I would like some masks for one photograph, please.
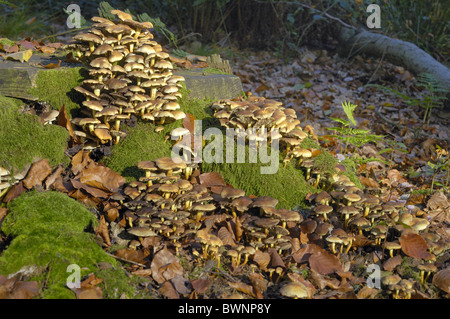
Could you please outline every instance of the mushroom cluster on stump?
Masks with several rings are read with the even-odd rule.
[[[84,96],[85,100],[82,104],[82,113],[86,116],[87,122],[77,118],[72,121],[79,129],[75,134],[84,142],[89,142],[99,145],[111,142],[117,144],[126,134],[120,130],[120,124],[133,116],[160,125],[183,119],[185,115],[177,101],[181,94],[179,90],[184,77],[172,74],[173,66],[169,59],[169,55],[153,38],[153,34],[148,30],[154,27],[150,22],[139,22],[132,19],[131,15],[118,10],[110,12],[117,16],[117,20],[113,21],[99,17],[92,17],[93,24],[92,28],[73,37],[73,42],[65,46],[72,51],[75,59],[84,64],[89,70],[89,78],[84,80],[80,86],[73,88]]]
[[[284,156],[283,162],[284,166],[293,159],[297,159],[297,167],[304,169],[308,180],[313,162],[308,161],[312,156],[311,150],[301,147],[301,143],[308,135],[301,127],[295,111],[290,108],[285,108],[281,102],[263,97],[250,96],[246,99],[242,98],[232,99],[224,99],[214,102],[211,107],[214,113],[214,117],[219,120],[222,127],[235,129],[237,139],[242,133],[246,139],[258,147],[260,142],[270,142],[271,139],[277,139]],[[320,175],[317,179],[317,187],[320,180]]]

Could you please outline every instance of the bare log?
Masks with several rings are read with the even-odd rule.
[[[386,60],[394,64],[403,66],[416,75],[423,73],[429,73],[446,88],[450,91],[450,69],[437,61],[430,55],[412,43],[405,41],[391,38],[381,34],[367,31],[363,29],[355,29],[342,26],[339,35],[339,39],[342,44],[343,48],[352,52],[364,53],[373,56],[379,57],[384,56]]]

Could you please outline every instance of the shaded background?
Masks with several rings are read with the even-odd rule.
[[[367,6],[372,3],[380,4],[382,28],[378,31],[395,38],[411,41],[429,53],[440,62],[447,63],[449,58],[450,1],[429,0],[413,1],[396,0],[384,1],[343,0],[301,1],[255,0],[130,0],[121,1],[110,0],[108,5],[121,10],[128,10],[135,15],[146,13],[153,18],[160,18],[162,28],[158,29],[163,44],[179,48],[196,42],[196,46],[190,48],[198,54],[207,54],[220,52],[231,46],[242,49],[278,51],[283,56],[295,55],[299,47],[304,45],[331,50],[336,47],[336,25],[323,15],[327,13],[351,25],[365,27],[366,20],[370,13],[366,13]],[[70,3],[79,4],[82,16],[88,21],[93,15],[99,15],[99,11],[108,7],[104,1],[74,1],[34,0],[12,1],[0,0],[0,36],[18,40],[29,36],[35,39],[46,37],[68,31],[65,23],[68,16],[64,10]],[[301,4],[316,8],[311,10]],[[69,33],[67,39],[75,33]]]

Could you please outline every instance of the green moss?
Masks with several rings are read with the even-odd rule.
[[[155,133],[155,124],[139,122],[135,127],[129,127],[125,126],[121,129],[128,133],[128,136],[112,148],[111,155],[104,159],[103,163],[130,181],[138,178],[144,174],[136,166],[139,161],[148,160],[153,160],[160,157],[170,156],[172,147],[171,141],[165,141],[165,136],[169,135],[175,124],[165,125],[163,132]]]
[[[52,166],[61,163],[68,163],[68,159],[64,154],[69,136],[67,130],[59,126],[51,125],[42,125],[37,117],[32,115],[20,113],[19,108],[20,103],[16,100],[7,98],[0,95],[0,165],[14,172],[20,171],[29,163],[36,159],[47,158]]]
[[[128,133],[127,137],[122,140],[119,144],[113,146],[111,155],[103,160],[104,164],[120,174],[129,181],[137,179],[143,175],[143,171],[136,167],[138,162],[144,160],[153,160],[160,157],[171,156],[172,144],[171,140],[165,140],[170,134],[173,129],[182,126],[182,121],[177,121],[168,125],[164,125],[164,131],[157,133],[155,131],[156,126],[151,123],[143,122],[139,120],[135,127],[130,127],[124,126],[122,129]],[[213,117],[209,107],[213,101],[206,99],[190,99],[188,91],[184,88],[180,91],[183,96],[179,101],[181,108],[185,113],[192,114],[195,118],[203,121],[202,124],[204,129],[214,124],[218,124],[217,120]]]
[[[74,68],[61,68],[51,69],[39,72],[37,76],[35,88],[31,88],[29,93],[38,97],[39,100],[47,102],[52,108],[58,110],[64,105],[69,116],[72,117],[76,116],[79,109],[79,104],[85,99],[82,95],[74,91],[73,88],[80,85],[86,75],[86,69],[79,67]]]
[[[301,148],[308,149],[322,149],[317,143],[315,140],[309,137],[306,137],[302,142],[300,145]]]
[[[65,287],[68,276],[67,267],[71,264],[77,264],[81,269],[81,278],[93,272],[105,281],[105,287],[112,283],[127,281],[125,274],[120,270],[103,276],[95,265],[100,262],[107,262],[114,266],[118,265],[116,260],[107,255],[99,245],[95,242],[93,233],[87,232],[97,225],[97,219],[85,206],[62,193],[53,191],[43,192],[32,191],[23,194],[10,203],[8,213],[2,225],[2,231],[13,238],[10,244],[0,257],[0,274],[5,275],[16,272],[25,266],[31,266],[43,267],[47,270],[42,274],[37,274],[29,279],[39,281],[44,287],[40,298],[74,298],[75,294]],[[128,291],[130,297],[134,295]]]
[[[296,168],[289,162],[284,168],[279,157],[277,163],[261,163],[259,153],[257,157],[250,160],[248,144],[245,147],[245,163],[239,163],[237,159],[237,146],[234,147],[234,162],[227,164],[226,157],[226,144],[223,147],[223,158],[221,163],[207,159],[207,152],[203,151],[203,162],[201,166],[203,172],[210,172],[214,171],[218,172],[222,175],[226,182],[237,188],[244,190],[248,195],[263,196],[270,196],[279,200],[277,208],[285,208],[292,209],[298,206],[303,206],[305,196],[310,192],[315,192],[316,190],[306,182],[302,171]],[[265,171],[270,167],[278,168],[271,172]],[[271,152],[268,150],[269,159]]]
[[[230,75],[230,73],[228,73],[219,69],[210,67],[206,67],[208,68],[204,68],[201,70],[205,73],[214,74],[219,74]]]
[[[345,175],[358,187],[362,189],[366,188],[365,187],[361,182],[358,177],[356,171],[356,166],[353,160],[349,158],[346,158],[344,161],[340,162],[346,169],[346,172],[343,174]]]
[[[335,169],[337,162],[337,161],[334,156],[330,153],[324,150],[322,150],[322,152],[314,158],[314,164],[313,169],[319,170],[320,171],[322,176],[327,176],[329,177],[335,174]]]

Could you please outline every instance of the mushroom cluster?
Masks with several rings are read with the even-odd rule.
[[[0,167],[0,200],[6,195],[11,188],[13,186],[20,182],[24,178],[27,173],[29,166],[25,167],[22,171],[14,173],[13,173],[7,169],[1,166]]]
[[[85,96],[85,100],[82,104],[82,112],[86,117],[72,119],[75,126],[83,128],[75,133],[83,142],[88,141],[98,145],[111,142],[116,144],[126,134],[120,130],[121,122],[125,121],[133,115],[145,121],[150,121],[159,125],[176,121],[185,117],[185,113],[180,110],[180,105],[176,102],[181,95],[179,91],[184,77],[172,74],[173,66],[169,59],[169,54],[153,39],[153,35],[148,31],[154,26],[149,22],[140,22],[133,20],[131,15],[119,10],[114,10],[110,12],[118,17],[117,21],[112,21],[99,17],[93,17],[94,25],[85,33],[80,33],[73,37],[74,43],[68,44],[65,48],[72,50],[74,57],[89,69],[89,78],[84,80],[81,85],[73,89]]]
[[[397,239],[403,234],[424,232],[430,223],[426,218],[416,217],[405,211],[404,203],[391,201],[383,203],[381,199],[367,191],[365,192],[359,188],[344,175],[340,175],[337,181],[332,184],[332,190],[328,192],[324,190],[310,197],[314,204],[311,215],[315,219],[308,219],[309,225],[305,225],[305,232],[311,234],[311,240],[325,240],[334,254],[341,253],[348,253],[354,241],[359,237],[360,245],[370,244],[381,249],[385,249],[389,256],[393,257],[395,252],[402,248]]]
[[[149,161],[142,161],[136,165],[146,173],[140,180],[128,183],[121,193],[113,195],[104,210],[108,220],[113,221],[121,218],[116,214],[108,214],[111,209],[122,214],[121,223],[128,233],[134,235],[139,241],[133,243],[133,247],[139,246],[145,238],[151,237],[155,240],[165,240],[178,250],[186,242],[195,241],[201,248],[196,255],[203,260],[212,258],[219,262],[222,255],[230,257],[235,267],[246,264],[255,251],[273,248],[282,256],[289,254],[291,246],[290,228],[302,222],[302,216],[296,211],[274,208],[279,201],[269,196],[255,197],[247,196],[244,191],[225,185],[218,187],[205,185],[199,182],[200,170],[195,166],[190,166],[183,162],[177,162],[167,157]]]
[[[8,190],[11,185],[9,182],[9,180],[10,172],[6,169],[5,168],[0,166],[0,198],[4,197],[3,196]]]
[[[211,105],[214,112],[214,117],[219,120],[220,124],[227,128],[233,128],[239,134],[240,132],[245,133],[245,137],[250,140],[254,138],[257,146],[260,139],[264,139],[265,132],[268,140],[278,138],[280,145],[280,151],[284,152],[284,166],[294,158],[298,160],[297,166],[301,167],[307,171],[308,180],[313,163],[311,160],[312,152],[306,148],[300,147],[302,142],[308,135],[300,125],[300,121],[297,117],[295,110],[283,107],[281,102],[256,96],[250,96],[245,100],[241,98],[235,100],[225,99],[217,101]]]

